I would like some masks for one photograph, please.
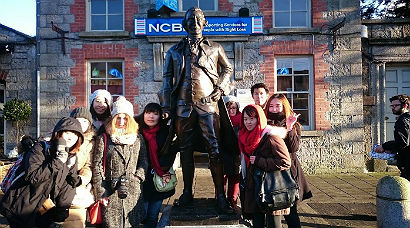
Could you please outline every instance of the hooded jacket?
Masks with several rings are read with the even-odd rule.
[[[24,155],[23,163],[25,171],[25,178],[21,178],[13,184],[0,201],[0,212],[7,218],[9,222],[19,227],[34,227],[38,218],[38,210],[48,197],[53,201],[57,208],[69,208],[72,200],[75,194],[75,187],[69,185],[66,180],[67,176],[70,175],[75,179],[77,176],[77,162],[69,167],[67,164],[72,156],[76,156],[70,154],[66,164],[56,158],[56,149],[49,146],[49,142],[42,141],[35,144],[32,150],[28,152]],[[53,131],[53,136],[60,131],[74,131],[79,133],[83,138],[80,123],[73,118],[65,117],[58,122]],[[64,220],[66,218],[59,218]]]

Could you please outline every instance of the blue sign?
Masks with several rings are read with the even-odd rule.
[[[169,11],[174,12],[178,11],[178,5],[177,0],[156,0],[155,4],[156,6],[156,10],[159,11]],[[168,9],[169,10],[164,10],[164,9]]]
[[[259,34],[263,34],[263,17],[207,17],[208,24],[203,31],[203,35],[236,35]],[[182,25],[182,18],[145,18],[141,19],[135,19],[135,35],[140,36],[160,36],[179,35],[183,36],[187,35]]]

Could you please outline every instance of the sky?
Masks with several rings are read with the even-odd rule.
[[[0,23],[13,29],[31,36],[35,36],[36,32],[36,0],[0,0]]]

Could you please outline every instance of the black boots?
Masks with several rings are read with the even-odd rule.
[[[213,158],[215,159],[210,159],[210,169],[216,191],[217,209],[222,213],[230,214],[235,212],[234,211],[229,205],[227,200],[225,196],[224,189],[223,169],[223,165],[219,158],[217,159]]]
[[[191,191],[184,190],[180,197],[179,198],[174,204],[176,206],[180,206],[182,207],[192,205],[193,201],[193,196]]]

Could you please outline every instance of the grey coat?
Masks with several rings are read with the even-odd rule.
[[[108,197],[109,201],[108,206],[104,207],[102,211],[103,219],[103,227],[109,228],[130,227],[138,227],[144,215],[142,192],[142,182],[145,178],[145,174],[148,166],[146,147],[141,135],[138,135],[137,139],[133,145],[114,144],[108,134],[107,137],[107,144],[105,172],[105,178],[103,175],[103,165],[104,139],[103,135],[97,136],[92,168],[93,172],[93,182],[94,194],[97,201],[103,197]],[[124,199],[119,199],[115,184],[115,179],[125,174],[129,182],[127,183],[128,191],[128,196]]]

